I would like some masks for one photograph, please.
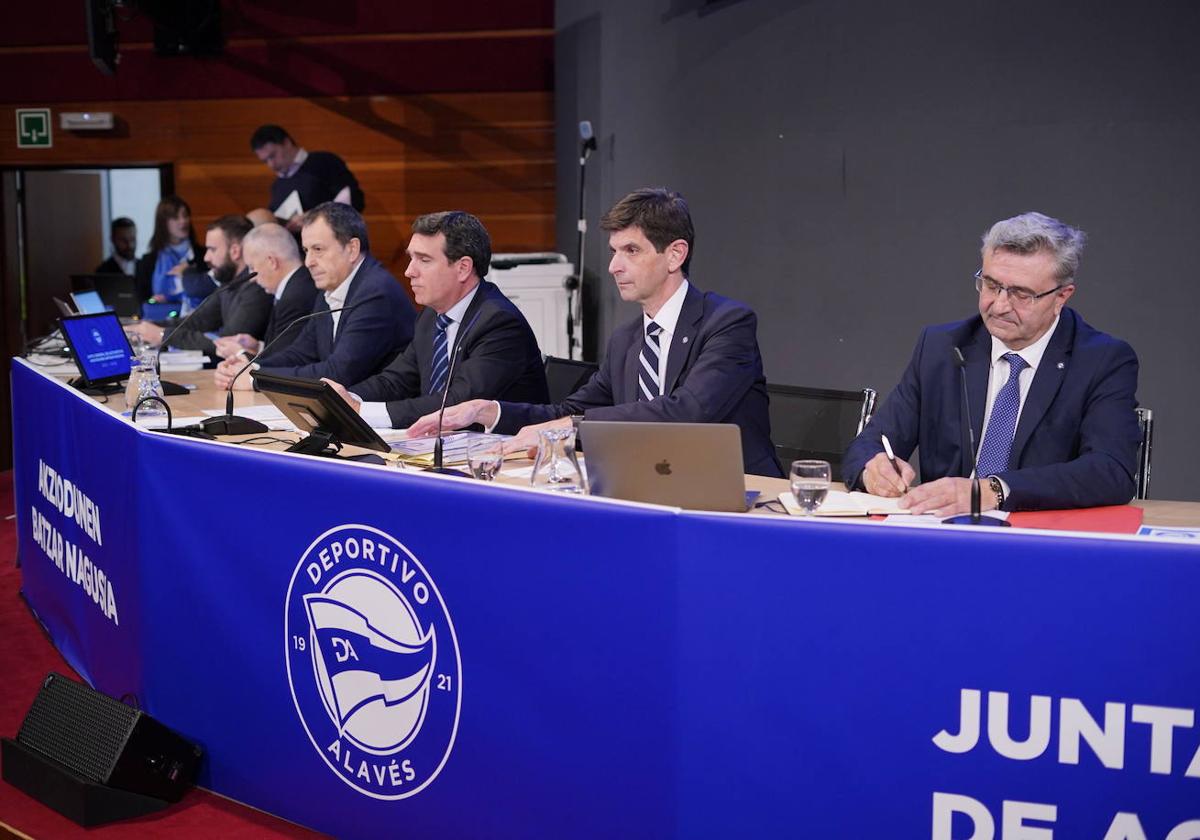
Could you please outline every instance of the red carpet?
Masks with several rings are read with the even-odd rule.
[[[218,835],[224,840],[240,840],[244,838],[315,838],[323,836],[201,790],[193,789],[181,802],[158,814],[85,830],[11,786],[0,781],[0,836],[26,836],[42,840],[73,840],[77,838],[210,838]],[[50,643],[19,596],[20,572],[15,566],[16,543],[11,472],[0,473],[0,669],[0,735],[14,738],[47,672],[56,671],[77,677]]]

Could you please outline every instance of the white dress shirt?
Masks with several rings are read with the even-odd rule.
[[[659,353],[658,376],[660,384],[660,397],[667,384],[666,379],[667,362],[673,338],[676,331],[678,319],[689,287],[689,282],[685,278],[679,287],[652,318],[643,312],[643,342],[645,338],[645,329],[652,322],[662,328],[659,334]]]
[[[1034,377],[1050,341],[1059,323],[1057,315],[1049,329],[1034,343],[1019,351],[1013,351],[995,336],[991,338],[991,354],[992,362],[989,372],[988,390],[983,422],[977,448],[981,447],[984,439],[998,393],[1008,381],[1010,370],[1009,362],[1002,358],[1006,353],[1014,352],[1021,356],[1028,366],[1020,372],[1018,381],[1019,393],[1018,424]],[[1008,488],[1005,483],[1004,490],[1008,495]]]
[[[451,320],[446,328],[447,342],[446,349],[449,358],[453,358],[455,344],[463,318],[479,288],[478,283],[472,290],[445,313]],[[372,428],[391,428],[391,419],[386,407],[386,402],[362,402],[359,411],[360,415]],[[447,390],[450,385],[449,378],[447,382]],[[357,399],[357,395],[351,394]]]
[[[360,257],[345,280],[336,289],[324,293],[324,298],[330,310],[338,309],[344,306],[352,283],[365,258]],[[331,315],[333,332],[333,336],[336,337],[341,315],[341,312],[335,312]]]
[[[281,300],[287,285],[292,276],[298,271],[301,266],[299,265],[286,275],[277,287],[274,293],[274,300],[277,302]]]

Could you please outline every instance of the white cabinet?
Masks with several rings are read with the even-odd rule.
[[[566,328],[568,309],[568,294],[565,283],[574,273],[574,268],[562,254],[495,254],[486,279],[496,284],[527,318],[543,354],[563,358],[570,358]],[[576,346],[581,346],[582,332],[578,322],[575,327]]]

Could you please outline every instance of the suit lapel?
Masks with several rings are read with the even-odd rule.
[[[685,367],[693,349],[703,315],[703,293],[698,290],[696,286],[689,284],[672,339],[668,353],[663,394],[668,395],[673,391],[680,375]]]
[[[1035,428],[1039,425],[1056,396],[1065,378],[1068,368],[1075,331],[1074,321],[1068,317],[1068,310],[1064,309],[1057,327],[1038,366],[1020,414],[1011,449],[1010,465],[1020,465],[1020,455],[1030,439]]]
[[[635,402],[640,399],[639,378],[640,354],[645,334],[643,313],[639,315],[631,333],[631,340],[627,349],[623,367],[624,373],[624,381],[620,389],[621,403]],[[614,383],[614,396],[618,390]]]

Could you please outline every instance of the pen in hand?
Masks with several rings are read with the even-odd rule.
[[[907,493],[909,488],[898,465],[892,448],[886,435],[881,435],[881,441],[888,459],[900,480],[904,489],[903,492]]]

